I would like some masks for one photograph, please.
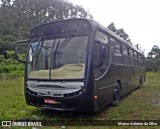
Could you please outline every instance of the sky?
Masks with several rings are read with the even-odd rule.
[[[143,49],[141,50],[145,49],[145,55],[147,56],[148,53],[154,45],[158,45],[160,48],[160,0],[69,0],[72,2],[76,4],[82,5],[85,9],[90,11],[96,21],[97,21],[104,26],[108,26],[113,21],[117,29],[121,28],[125,29],[124,30],[129,36],[133,44],[139,44]]]

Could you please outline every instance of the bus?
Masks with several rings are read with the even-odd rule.
[[[17,41],[14,43],[15,55],[15,59],[25,64],[24,88],[26,104],[44,109],[50,109],[62,111],[92,112],[98,111],[110,104],[115,105],[119,102],[121,97],[142,86],[145,81],[145,60],[144,53],[115,33],[109,29],[101,25],[94,20],[79,18],[81,19],[70,19],[62,20],[40,25],[32,29],[28,40]],[[20,48],[17,46],[25,46],[27,43],[28,47],[22,48],[27,50],[26,58],[25,60],[20,58],[19,53]]]

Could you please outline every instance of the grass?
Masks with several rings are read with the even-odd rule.
[[[21,119],[42,120],[65,120],[67,121],[76,120],[77,124],[78,125],[80,121],[85,120],[85,121],[94,120],[160,120],[160,73],[154,74],[156,73],[147,73],[147,80],[142,88],[134,91],[128,95],[123,98],[118,105],[114,107],[110,106],[108,106],[100,112],[93,114],[62,112],[46,111],[33,107],[26,105],[24,97],[23,78],[12,79],[5,82],[6,83],[0,82],[0,120],[16,120]],[[88,129],[93,128],[91,129],[103,128],[101,129],[112,128],[117,128],[113,126],[110,127],[98,126],[95,127],[93,126],[86,127],[80,126],[75,126],[73,127],[66,127],[69,129],[75,128],[77,129],[81,128]],[[47,129],[64,128],[61,126],[57,126],[53,127],[45,127],[45,129]],[[44,127],[37,127],[39,128],[34,128],[37,129],[44,129]],[[144,129],[148,128],[150,128],[145,126],[140,128]],[[118,127],[120,128],[127,129],[127,127]],[[135,129],[138,128],[136,126],[131,128]],[[12,129],[16,129],[19,127],[15,127]],[[32,129],[31,127],[27,127],[28,129]],[[9,129],[11,128],[6,128]]]

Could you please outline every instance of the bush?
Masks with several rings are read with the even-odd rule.
[[[24,64],[23,64],[19,62],[14,59],[14,51],[7,51],[7,60],[6,58],[5,60],[3,55],[0,55],[0,73],[11,73],[19,75],[23,75],[24,73]]]
[[[0,55],[0,62],[3,62],[4,58],[4,55]]]

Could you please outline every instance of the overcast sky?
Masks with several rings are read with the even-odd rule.
[[[102,24],[102,25],[107,26],[112,22],[114,22],[117,29],[118,28],[124,28],[124,30],[129,36],[133,43],[133,44],[137,44],[138,43],[142,48],[146,50],[145,55],[150,51],[153,46],[154,45],[158,45],[160,48],[160,0],[69,0],[74,3],[81,4],[84,8],[89,10],[93,16],[95,20]]]

